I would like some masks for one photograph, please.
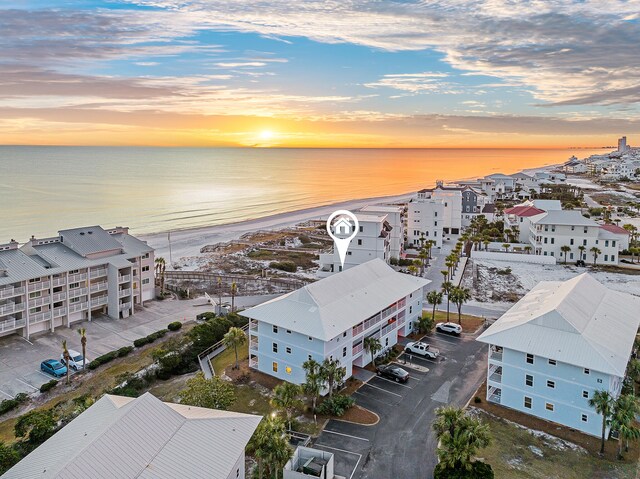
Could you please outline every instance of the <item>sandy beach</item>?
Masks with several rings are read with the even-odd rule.
[[[170,231],[171,243],[171,257],[174,262],[184,257],[201,256],[200,250],[203,246],[237,239],[245,233],[289,227],[304,221],[325,217],[337,209],[344,209],[353,210],[369,204],[405,202],[415,194],[411,192],[400,195],[353,200],[310,208],[229,224],[198,228]],[[169,261],[169,232],[139,236],[146,241],[155,249],[156,258],[162,256]]]

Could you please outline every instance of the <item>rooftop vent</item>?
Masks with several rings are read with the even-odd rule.
[[[78,233],[81,235],[82,235],[86,234],[83,232]]]

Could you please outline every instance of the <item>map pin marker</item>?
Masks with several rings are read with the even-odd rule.
[[[337,210],[329,216],[326,224],[326,228],[329,235],[334,241],[335,247],[338,252],[342,268],[344,268],[344,263],[350,242],[357,234],[359,230],[359,223],[357,217],[351,212],[347,210]],[[333,221],[336,217],[335,224]]]

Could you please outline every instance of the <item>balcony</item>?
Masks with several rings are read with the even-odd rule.
[[[24,287],[20,287],[16,288],[14,287],[10,287],[8,288],[0,289],[0,299],[4,299],[9,298],[16,296],[22,295],[25,291]]]
[[[66,315],[66,308],[62,307],[54,309],[53,313],[53,317],[56,318]]]
[[[489,359],[495,362],[502,362],[503,349],[501,347],[491,346],[490,349],[489,355]]]
[[[108,296],[105,295],[97,298],[93,298],[91,301],[91,308],[100,306],[105,305],[108,303]]]
[[[364,332],[364,323],[360,323],[362,324],[357,325],[352,328],[352,336],[354,337]]]
[[[25,319],[16,320],[15,318],[11,318],[4,321],[0,321],[0,334],[5,332],[10,331],[24,327],[26,323]]]
[[[126,302],[121,304],[119,309],[120,311],[124,311],[129,309],[131,308],[131,304],[130,302]]]
[[[52,283],[54,287],[66,285],[67,283],[67,281],[65,277],[59,277],[53,279]]]
[[[45,321],[50,320],[52,316],[52,312],[50,311],[45,311],[47,312],[43,312],[32,315],[29,318],[29,324],[33,324]]]
[[[100,269],[91,270],[90,273],[90,278],[95,278],[107,276],[107,268],[98,268]]]
[[[251,368],[258,369],[258,358],[254,356],[252,357],[251,357],[249,361],[249,365]]]
[[[354,356],[362,351],[363,351],[364,347],[363,342],[361,342],[353,346],[352,351],[352,355]]]
[[[66,293],[67,292],[59,292],[61,293],[57,293],[53,294],[53,300],[54,304],[56,302],[65,300],[67,296]]]
[[[131,278],[131,275],[124,275],[118,277],[118,283],[121,283],[130,282]]]
[[[50,304],[51,300],[51,296],[44,296],[40,297],[29,300],[29,308],[31,308],[41,306],[46,304]]]
[[[0,307],[0,316],[2,316],[25,310],[24,309],[24,303],[8,303]]]
[[[501,404],[501,389],[496,387],[489,387],[487,398],[488,401],[493,403],[500,404]]]
[[[131,294],[131,290],[132,289],[129,288],[125,289],[119,290],[118,295],[119,298],[122,298],[130,295]]]
[[[72,313],[80,311],[85,310],[88,308],[88,302],[84,302],[74,303],[70,305],[69,309],[69,313]]]
[[[108,289],[108,282],[104,281],[104,282],[95,283],[90,286],[90,290],[91,292],[95,292],[104,291]]]
[[[257,332],[258,330],[258,321],[250,320],[249,326],[250,324],[250,330],[253,331]]]
[[[88,294],[88,288],[76,288],[78,289],[73,289],[69,291],[69,299],[74,298],[86,295]]]
[[[493,366],[489,368],[488,378],[490,382],[501,384],[502,380],[502,367],[500,366]]]
[[[86,280],[88,276],[87,273],[78,273],[70,275],[69,275],[68,279],[69,283],[78,282]]]
[[[51,285],[50,281],[39,281],[41,282],[30,283],[28,286],[28,292],[40,291],[41,290],[48,289]]]

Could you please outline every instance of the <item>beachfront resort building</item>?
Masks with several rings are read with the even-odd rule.
[[[391,258],[400,259],[404,251],[405,235],[405,205],[368,205],[361,208],[359,211],[365,214],[382,215],[386,215],[386,220],[392,228],[389,237],[389,253]]]
[[[97,314],[103,314],[113,318],[125,318],[134,313],[134,307],[154,298],[154,250],[144,242],[130,235],[127,228],[120,227],[104,230],[100,225],[59,231],[58,236],[39,239],[33,237],[21,247],[15,240],[0,246],[0,336],[17,332],[28,339],[34,333],[49,331],[61,326],[69,327],[74,323],[90,319]]]
[[[640,297],[610,290],[586,273],[566,281],[545,281],[540,283],[478,337],[478,341],[489,344],[487,379],[487,401],[494,403],[596,436],[601,435],[602,417],[587,403],[597,390],[607,390],[615,399],[619,396],[640,321]]]
[[[363,367],[371,361],[371,355],[364,349],[364,340],[368,337],[377,338],[385,349],[396,344],[399,336],[405,336],[412,332],[422,313],[423,302],[429,280],[395,271],[381,259],[373,260],[320,280],[297,290],[243,311],[242,315],[249,318],[249,359],[251,368],[289,382],[301,384],[305,381],[304,362],[311,359],[321,362],[327,358],[338,360],[346,370],[346,379],[352,375],[353,366]]]
[[[261,420],[261,416],[163,402],[148,393],[136,398],[105,395],[5,473],[2,479],[105,478],[131,479],[138,478],[172,479],[177,478],[245,479],[245,448]]]
[[[411,199],[407,206],[407,246],[413,248],[419,249],[424,242],[430,240],[435,241],[435,248],[441,248],[443,239],[444,209],[444,202],[440,200],[424,197],[426,196],[419,192],[416,198]]]
[[[435,187],[431,189],[424,189],[419,191],[417,195],[418,200],[434,200],[442,202],[444,206],[442,221],[441,225],[443,235],[456,235],[461,233],[462,225],[462,193],[465,187],[448,186],[444,186],[442,181],[437,181]],[[412,226],[409,223],[408,229]]]
[[[391,256],[390,252],[392,227],[387,220],[387,214],[362,213],[355,213],[359,223],[359,230],[357,234],[350,242],[343,266],[340,261],[339,253],[335,247],[328,253],[319,254],[319,267],[316,275],[321,278],[343,271],[377,258],[389,263]],[[345,228],[354,228],[349,222],[345,222]],[[350,233],[345,230],[345,234]]]

